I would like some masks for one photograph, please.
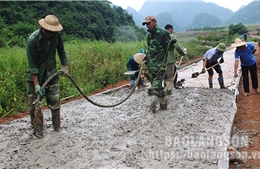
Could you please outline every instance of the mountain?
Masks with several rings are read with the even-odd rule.
[[[258,17],[260,13],[260,1],[256,0],[250,3],[246,6],[241,6],[238,11],[234,12],[227,8],[222,7],[212,2],[205,2],[201,0],[170,0],[164,1],[150,0],[146,0],[142,7],[138,12],[131,8],[127,8],[127,12],[132,15],[135,22],[137,26],[141,26],[142,22],[146,16],[151,15],[157,17],[157,22],[160,27],[164,27],[165,23],[169,22],[176,26],[175,32],[184,31],[188,28],[200,27],[209,26],[221,26],[231,24],[241,23],[246,24],[253,24],[260,23],[260,17]]]
[[[223,24],[220,19],[215,16],[211,14],[205,13],[201,13],[197,15],[194,18],[194,19],[189,27],[190,28],[197,28],[210,27],[214,27],[223,25]]]
[[[236,11],[238,11],[246,6],[247,5],[243,5]]]
[[[140,27],[142,26],[142,22],[144,19],[136,10],[131,7],[127,7],[126,11],[133,16],[133,19],[136,25]]]
[[[133,18],[135,22],[139,27],[140,23],[140,18],[143,18],[142,21],[146,16],[151,15],[156,16],[156,17],[160,16],[160,18],[167,18],[162,16],[165,15],[171,16],[167,20],[175,24],[179,28],[175,31],[179,30],[182,31],[189,27],[194,20],[194,17],[199,14],[203,13],[207,14],[211,16],[213,15],[221,21],[220,23],[224,23],[234,14],[230,9],[224,8],[216,4],[211,2],[207,3],[201,0],[172,0],[164,1],[146,0],[141,9],[137,12],[132,10],[128,10],[129,8],[127,10],[129,14],[133,14]],[[160,21],[157,18],[158,22],[166,23],[166,21]],[[163,25],[157,24],[161,27],[165,25]]]
[[[161,13],[158,15],[157,16],[157,21],[158,19],[157,23],[160,27],[164,28],[166,24],[171,24],[173,26],[174,30],[174,32],[179,32],[183,29],[175,23],[172,18],[170,14],[165,12],[166,13]]]
[[[258,0],[256,0],[250,3],[246,6],[242,8],[236,12],[235,13],[229,20],[224,23],[228,24],[234,24],[238,23],[249,24],[256,24],[260,23],[260,10],[259,12],[260,6],[260,1]]]

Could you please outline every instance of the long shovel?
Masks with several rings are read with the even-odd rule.
[[[204,74],[201,72],[196,72],[194,73],[193,73],[191,78],[197,78],[200,74]],[[220,64],[219,62],[206,69],[206,71]]]

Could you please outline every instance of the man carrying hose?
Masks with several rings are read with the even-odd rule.
[[[59,22],[57,17],[53,15],[47,15],[44,19],[40,19],[38,22],[41,28],[32,33],[27,40],[27,47],[28,69],[27,73],[28,81],[28,91],[29,109],[31,120],[32,127],[35,128],[34,135],[39,138],[43,137],[43,116],[41,112],[42,111],[35,113],[35,102],[38,93],[42,97],[44,94],[46,97],[48,107],[51,111],[52,115],[52,123],[55,131],[60,131],[60,104],[59,81],[59,77],[57,76],[52,79],[47,85],[43,92],[41,87],[48,78],[52,75],[57,72],[56,65],[56,60],[55,56],[57,51],[63,68],[61,70],[64,75],[68,75],[68,69],[69,61],[66,55],[63,42],[59,33],[63,28]]]
[[[222,70],[220,65],[216,63],[219,63],[223,63],[224,61],[223,54],[226,50],[226,45],[223,43],[219,43],[218,46],[208,50],[204,55],[203,60],[203,67],[201,73],[205,73],[206,72],[206,68],[212,67],[214,64],[215,66],[213,67],[217,73],[219,74],[219,79],[218,77],[219,84],[221,89],[225,89],[226,88],[224,84],[224,82]],[[212,68],[210,68],[208,71],[209,76],[208,78],[209,88],[213,88],[213,80],[212,78],[214,73]],[[218,60],[220,57],[220,61],[218,62]]]
[[[176,87],[178,74],[177,71],[178,65],[176,65],[176,58],[174,54],[174,49],[182,56],[184,56],[186,53],[182,47],[178,42],[177,42],[173,44],[173,48],[170,50],[168,50],[167,66],[167,70],[166,70],[164,75],[166,87],[166,91],[168,95],[171,95],[172,93],[172,89],[174,84],[175,89]],[[166,26],[165,24],[165,29],[170,33],[170,37],[176,39],[175,35],[173,33],[173,27],[171,24],[167,24]]]
[[[148,65],[148,69],[149,77],[151,84],[151,89],[148,90],[148,94],[152,96],[151,100],[150,111],[151,111],[155,114],[157,104],[160,103],[160,108],[164,110],[167,109],[167,100],[166,91],[162,84],[163,78],[164,73],[166,69],[168,47],[173,45],[168,45],[171,39],[170,40],[170,35],[168,31],[165,30],[158,27],[156,18],[153,16],[147,16],[142,24],[147,26],[149,34],[147,38],[147,42],[148,46],[147,56],[143,59]],[[176,42],[176,39],[175,41],[171,41],[172,42]]]

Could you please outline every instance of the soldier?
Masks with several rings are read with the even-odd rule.
[[[186,53],[182,47],[178,42],[174,43],[173,48],[171,48],[168,52],[167,65],[167,69],[165,73],[166,89],[168,95],[172,94],[172,90],[173,84],[175,88],[178,86],[176,86],[178,74],[177,71],[178,65],[176,65],[176,58],[174,54],[174,48],[180,55],[184,56]],[[171,24],[167,24],[166,26],[165,24],[165,29],[170,33],[170,37],[176,39],[175,35],[173,33],[173,27]]]
[[[160,108],[164,110],[168,109],[167,108],[167,100],[166,91],[162,84],[163,78],[164,73],[166,69],[167,59],[167,48],[171,38],[169,32],[164,29],[159,28],[157,25],[157,21],[155,17],[153,16],[147,16],[142,24],[147,26],[149,34],[147,38],[148,49],[147,54],[147,55],[144,59],[145,61],[148,65],[148,69],[151,85],[151,89],[148,90],[148,94],[153,96],[152,97],[150,108],[150,112],[151,110],[154,114],[155,113],[157,104],[160,103]]]
[[[57,17],[53,15],[47,15],[44,19],[40,19],[38,22],[41,28],[32,33],[27,40],[27,47],[28,69],[27,75],[28,79],[28,90],[29,110],[31,119],[31,123],[34,128],[35,126],[34,116],[35,106],[33,103],[37,97],[37,93],[43,96],[41,85],[52,75],[57,72],[56,65],[56,60],[55,56],[57,50],[59,58],[63,67],[61,70],[66,76],[68,73],[68,67],[69,61],[66,55],[63,42],[59,33],[63,28],[59,22]],[[52,117],[52,123],[55,131],[60,131],[60,103],[59,82],[59,78],[60,77],[56,76],[47,84],[45,94],[47,101],[48,108],[51,109]],[[43,137],[42,132],[40,134],[34,133],[35,137]]]

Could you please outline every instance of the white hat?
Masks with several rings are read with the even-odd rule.
[[[146,55],[147,54],[141,53],[136,53],[134,56],[135,63],[136,61],[138,64],[142,64],[143,62],[143,60]]]
[[[239,47],[247,44],[245,43],[247,42],[244,42],[241,40],[242,39],[236,38],[234,43],[233,46],[235,47]]]
[[[58,32],[62,30],[63,28],[61,24],[59,22],[58,18],[56,16],[52,15],[47,15],[44,19],[40,19],[38,22],[41,27],[47,30],[54,32]]]

